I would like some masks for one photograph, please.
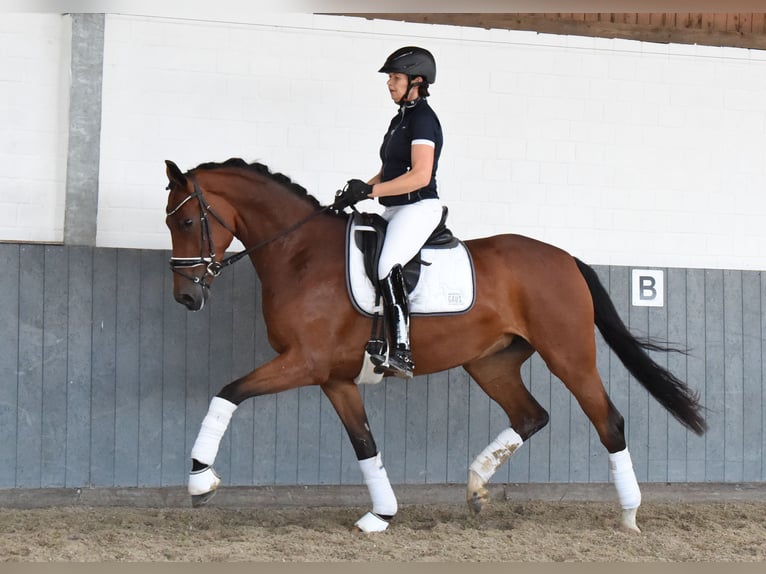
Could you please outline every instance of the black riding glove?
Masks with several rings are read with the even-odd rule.
[[[357,179],[352,179],[347,182],[346,187],[342,190],[338,190],[333,206],[336,210],[340,211],[347,207],[352,206],[358,202],[369,197],[372,192],[372,186],[361,180]]]

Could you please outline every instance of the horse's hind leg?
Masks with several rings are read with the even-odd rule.
[[[381,532],[385,530],[398,509],[397,501],[383,464],[381,454],[378,450],[369,427],[368,421],[358,386],[351,381],[332,381],[321,385],[323,391],[335,409],[350,438],[372,501],[372,511],[367,513],[354,524],[361,532]]]
[[[636,524],[636,514],[641,501],[641,494],[626,444],[624,433],[624,419],[609,398],[596,368],[595,353],[595,341],[591,332],[587,338],[585,332],[569,340],[578,342],[574,345],[564,346],[555,344],[538,350],[553,374],[557,376],[572,393],[596,430],[602,443],[608,451],[610,473],[614,483],[622,509],[620,527],[626,531],[641,532]]]
[[[624,435],[624,419],[608,397],[595,367],[590,375],[577,377],[573,374],[569,376],[564,373],[565,378],[555,372],[570,390],[598,432],[601,441],[607,449],[608,453],[610,471],[622,509],[620,527],[624,530],[640,533],[636,520],[636,514],[641,502],[641,494]]]
[[[488,497],[486,485],[497,470],[519,447],[535,433],[547,424],[549,416],[543,407],[537,402],[524,385],[521,376],[521,366],[535,350],[522,338],[516,338],[510,346],[492,355],[464,365],[466,370],[483,390],[504,410],[509,419],[510,426],[499,434],[475,459],[468,468],[467,499],[470,508],[475,512],[480,512]]]

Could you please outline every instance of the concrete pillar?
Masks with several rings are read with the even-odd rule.
[[[95,246],[97,225],[102,89],[105,14],[72,14],[71,86],[70,90],[69,135],[67,165],[64,241],[65,245],[82,245]]]

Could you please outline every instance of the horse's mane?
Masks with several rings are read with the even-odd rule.
[[[295,194],[311,204],[314,208],[318,209],[322,207],[319,201],[302,186],[294,182],[287,176],[281,173],[272,173],[267,166],[258,162],[248,163],[240,158],[231,158],[221,163],[215,162],[209,162],[203,163],[189,171],[204,170],[209,170],[221,168],[240,168],[252,171],[265,176],[274,181],[282,185]]]

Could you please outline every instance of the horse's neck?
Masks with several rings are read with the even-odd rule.
[[[283,280],[284,273],[292,273],[289,267],[295,260],[304,260],[317,263],[327,257],[343,257],[342,248],[336,255],[326,250],[328,235],[342,235],[344,226],[321,214],[312,217],[315,207],[299,196],[273,182],[269,182],[260,186],[255,194],[251,188],[232,193],[229,200],[237,211],[237,237],[246,249],[254,248],[250,257],[262,282],[272,279],[279,281]]]
[[[237,238],[247,247],[272,241],[278,238],[299,221],[312,213],[313,208],[310,204],[288,190],[284,189],[278,184],[267,180],[257,182],[249,188],[243,188],[229,193],[229,200],[235,208],[237,215]]]

